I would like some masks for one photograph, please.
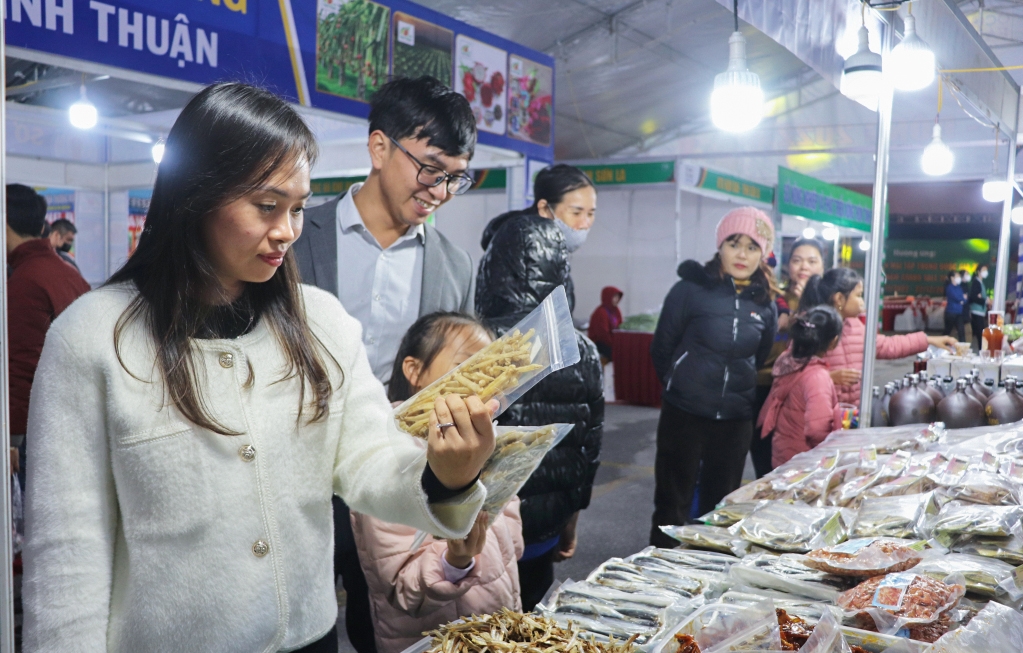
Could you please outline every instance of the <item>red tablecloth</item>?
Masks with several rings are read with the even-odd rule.
[[[899,304],[885,305],[882,310],[882,330],[889,332],[894,331],[894,325],[895,317],[901,314],[909,307],[909,303],[901,303]]]
[[[614,384],[616,400],[635,405],[661,407],[661,384],[656,375],[650,355],[650,347],[653,337],[653,333],[626,331],[616,331],[613,335]]]

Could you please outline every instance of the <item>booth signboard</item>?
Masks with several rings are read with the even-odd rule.
[[[607,165],[577,165],[596,185],[624,185],[666,183],[675,182],[675,161],[657,162],[626,163]]]
[[[885,294],[916,295],[943,297],[945,293],[945,279],[949,271],[964,269],[973,272],[981,265],[993,266],[994,251],[989,240],[983,239],[951,240],[916,240],[890,239],[885,242],[884,270],[886,279]]]
[[[75,221],[75,191],[71,189],[49,188],[37,188],[36,190],[43,196],[47,204],[46,222],[50,224],[59,219],[64,219],[74,223]]]
[[[680,186],[710,191],[772,206],[774,199],[775,191],[773,187],[768,186],[692,164],[682,164],[680,179]]]
[[[475,182],[470,191],[483,190],[505,190],[507,186],[507,169],[503,168],[488,168],[470,171]]]
[[[871,231],[872,207],[872,198],[791,170],[779,166],[777,191],[778,197],[778,211],[783,214],[805,217],[809,219],[867,232]]]
[[[338,177],[312,179],[310,184],[313,197],[333,197],[347,191],[355,184],[365,181],[366,177],[362,176]]]
[[[553,106],[553,58],[405,0],[13,0],[4,2],[7,46],[101,64],[201,85],[231,79],[256,82],[299,104],[364,118],[368,117],[370,95],[392,75],[430,73],[464,93],[476,112],[482,144],[513,150],[539,159],[554,160],[549,106]],[[524,107],[529,122],[518,116],[514,133],[507,132],[510,56],[526,77],[529,106]]]
[[[132,255],[137,247],[139,239],[143,231],[152,196],[152,189],[134,189],[128,191],[128,219],[127,223],[128,235],[128,256]]]
[[[516,138],[547,146],[551,144],[551,127],[553,119],[553,68],[515,55],[509,58],[508,101],[508,133]]]

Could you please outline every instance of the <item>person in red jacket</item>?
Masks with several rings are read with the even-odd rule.
[[[834,428],[838,397],[824,357],[838,346],[843,330],[843,321],[836,309],[826,306],[818,306],[793,316],[789,330],[792,345],[777,359],[772,371],[774,378],[771,390],[758,418],[758,424],[761,428],[761,437],[772,436],[772,465],[776,467],[786,462],[798,453],[809,450],[821,443]]]
[[[807,283],[800,301],[801,309],[823,304],[834,307],[844,319],[844,334],[838,347],[824,356],[831,370],[831,377],[835,384],[840,402],[860,406],[860,378],[862,373],[863,355],[866,327],[859,317],[865,310],[862,279],[856,271],[846,268],[833,268],[821,276],[813,276]],[[954,352],[956,339],[949,336],[927,336],[923,331],[908,334],[892,336],[876,335],[876,357],[880,359],[898,359],[925,351],[930,344]]]
[[[602,288],[601,295],[601,305],[595,309],[591,315],[587,335],[596,345],[602,359],[602,363],[606,365],[612,358],[612,347],[613,333],[621,324],[623,320],[622,314],[618,306],[623,294],[621,290],[612,286]]]
[[[26,432],[30,391],[47,332],[54,319],[76,299],[90,290],[90,286],[76,269],[63,262],[48,240],[42,237],[47,206],[44,198],[29,187],[19,184],[11,184],[6,186],[7,200],[6,246],[9,269],[7,282],[8,300],[8,315],[10,406],[10,425],[13,443],[18,447],[20,464],[19,477],[24,485],[24,436]]]

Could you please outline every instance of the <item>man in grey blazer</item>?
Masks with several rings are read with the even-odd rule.
[[[303,280],[337,295],[348,312],[362,322],[364,342],[374,374],[384,383],[389,380],[397,348],[404,333],[418,317],[435,311],[473,312],[474,272],[471,257],[426,221],[438,207],[472,187],[467,171],[476,143],[475,121],[467,100],[431,77],[400,79],[385,84],[371,99],[368,149],[373,166],[367,180],[323,205],[306,210],[303,236],[293,245]]]
[[[363,339],[374,374],[384,383],[389,381],[400,339],[418,317],[436,311],[474,312],[474,270],[470,256],[425,221],[437,208],[473,184],[466,172],[476,144],[476,123],[468,102],[435,79],[427,77],[416,79],[398,79],[385,84],[371,99],[368,148],[373,168],[365,182],[322,205],[306,211],[302,236],[293,246],[303,280],[337,295],[347,311],[363,323]],[[346,592],[346,627],[349,640],[358,653],[376,653],[368,589],[358,558],[347,505],[334,496],[335,546],[335,570],[343,579]]]

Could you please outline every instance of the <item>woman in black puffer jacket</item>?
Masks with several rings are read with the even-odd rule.
[[[745,207],[728,212],[717,227],[718,253],[705,266],[695,261],[682,262],[678,271],[681,278],[666,297],[651,348],[654,367],[665,386],[657,435],[655,508],[649,542],[657,546],[674,546],[678,543],[661,532],[658,526],[688,523],[695,488],[699,482],[699,511],[708,513],[724,496],[739,487],[753,432],[756,372],[771,351],[777,325],[777,310],[773,300],[778,291],[765,261],[775,235],[769,216],[756,209]]]
[[[580,362],[548,376],[499,417],[499,423],[514,425],[575,424],[575,428],[547,456],[519,493],[526,550],[518,563],[524,611],[530,610],[540,601],[554,580],[553,563],[573,556],[576,544],[576,527],[579,511],[588,507],[598,463],[604,417],[602,370],[596,346],[577,331]],[[558,285],[566,286],[570,307],[575,308],[567,254],[581,244],[594,217],[596,194],[588,178],[578,169],[561,164],[541,171],[534,184],[535,204],[531,209],[503,214],[492,221],[485,230],[481,244],[485,250],[477,276],[476,307],[479,316],[500,335],[538,306]]]

